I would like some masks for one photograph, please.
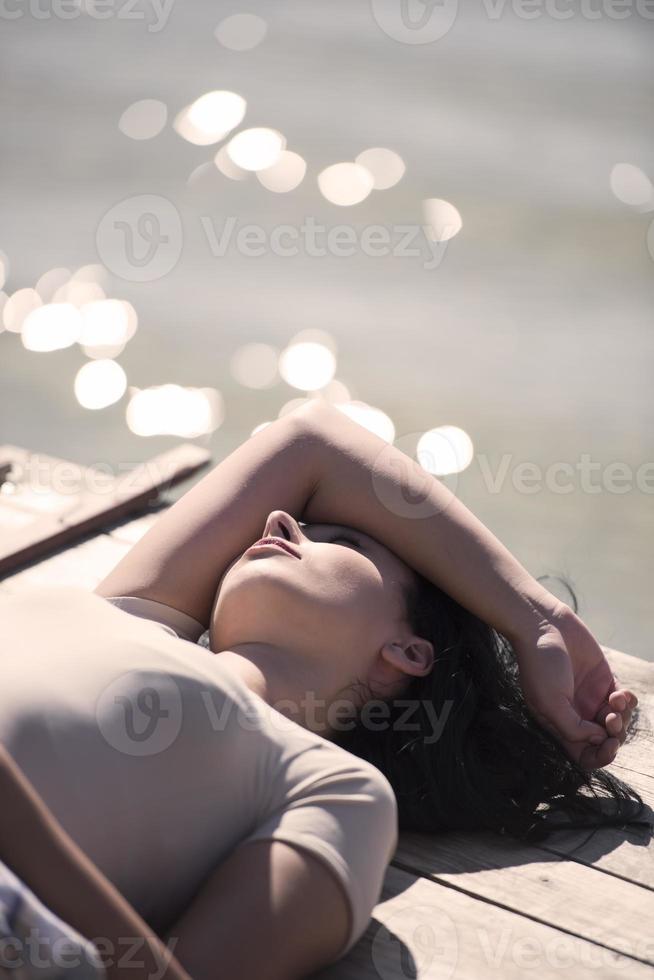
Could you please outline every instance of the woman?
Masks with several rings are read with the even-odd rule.
[[[448,826],[492,827],[520,836],[530,832],[540,802],[590,809],[577,788],[601,784],[619,804],[618,813],[597,819],[624,821],[626,797],[641,798],[600,769],[612,761],[629,725],[636,697],[619,686],[598,645],[576,614],[543,589],[446,488],[397,450],[324,403],[314,402],[258,431],[169,509],[92,593],[43,589],[28,632],[23,628],[34,600],[17,596],[4,604],[5,647],[20,655],[4,658],[0,685],[0,738],[71,837],[163,938],[192,977],[300,977],[343,955],[364,931],[397,840],[397,824],[435,830]],[[212,656],[193,643],[208,626]]]

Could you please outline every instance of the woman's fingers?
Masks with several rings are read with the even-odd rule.
[[[618,737],[622,731],[622,716],[620,713],[610,712],[605,719],[605,724],[607,731],[610,735]]]
[[[612,708],[617,712],[621,712],[625,710],[629,704],[626,696],[626,692],[620,691],[610,693],[608,701]]]
[[[607,699],[609,704],[614,710],[622,712],[627,709],[633,710],[638,704],[638,698],[634,693],[626,689],[620,689],[611,693]]]
[[[612,711],[606,716],[607,730],[610,734],[618,737],[621,744],[625,741],[627,730],[629,726],[634,708],[638,705],[638,700],[635,694],[625,689],[610,693],[608,700]],[[615,715],[619,715],[619,721],[620,727],[618,731],[618,722],[613,719]],[[608,723],[611,718],[611,727]]]
[[[584,748],[579,761],[584,768],[591,769],[601,768],[611,764],[615,759],[620,744],[617,738],[610,736],[599,746],[588,745]]]
[[[626,689],[621,688],[610,693],[606,701],[596,714],[595,721],[601,724],[605,727],[608,736],[617,738],[621,745],[625,740],[628,727],[630,723],[633,711],[638,703],[636,695]]]

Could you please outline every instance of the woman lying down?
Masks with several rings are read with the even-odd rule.
[[[0,861],[28,897],[97,952],[97,972],[106,976],[280,980],[303,977],[347,953],[366,930],[401,828],[428,832],[482,828],[536,841],[560,826],[595,826],[628,821],[639,794],[605,771],[626,735],[638,699],[620,686],[596,641],[576,613],[537,582],[447,488],[399,451],[330,406],[316,401],[268,425],[247,440],[171,507],[92,592],[56,586],[4,597],[0,603],[0,742],[4,744]],[[209,628],[210,651],[196,643]],[[610,797],[610,813],[597,805],[599,796]],[[127,956],[130,937],[141,944]]]

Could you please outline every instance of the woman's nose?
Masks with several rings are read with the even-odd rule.
[[[266,523],[264,534],[263,536],[275,536],[299,544],[301,540],[302,536],[298,523],[290,514],[281,510],[275,510],[269,514]]]

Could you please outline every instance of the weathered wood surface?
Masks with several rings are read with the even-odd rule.
[[[648,828],[560,832],[539,845],[524,845],[491,833],[402,834],[393,862],[387,872],[383,894],[364,937],[344,960],[314,975],[316,980],[404,980],[409,977],[439,980],[492,978],[557,977],[570,971],[580,978],[654,977],[654,845]],[[0,591],[19,591],[37,584],[69,584],[92,589],[158,518],[156,513],[147,513],[26,568],[0,582]],[[620,681],[639,696],[640,724],[651,733],[626,742],[609,770],[638,790],[649,807],[654,807],[654,664],[606,648],[606,654]]]
[[[96,533],[112,521],[123,520],[159,497],[160,493],[207,465],[211,458],[208,451],[192,443],[181,443],[172,449],[118,474],[10,445],[0,445],[0,481],[3,485],[0,503],[0,575],[12,572],[22,563],[49,554],[54,545],[66,547],[90,531]]]

